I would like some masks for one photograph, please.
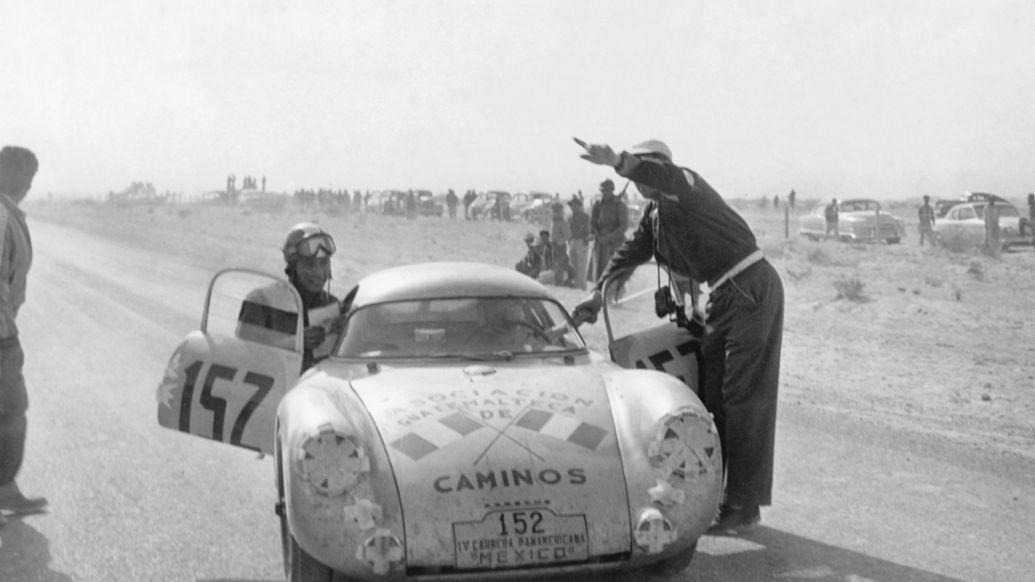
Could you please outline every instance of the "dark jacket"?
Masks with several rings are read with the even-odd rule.
[[[652,256],[678,273],[699,281],[713,282],[739,262],[758,249],[756,237],[742,217],[726,203],[717,192],[693,171],[665,162],[644,158],[626,176],[635,182],[660,190],[663,194],[648,205],[634,234],[624,242],[612,258],[603,276],[598,278],[597,289],[601,288],[603,280],[613,273],[650,260]]]

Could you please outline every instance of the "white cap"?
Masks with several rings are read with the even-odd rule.
[[[664,156],[667,160],[672,161],[673,157],[670,148],[662,141],[655,139],[651,139],[635,145],[627,153],[634,155],[654,154]]]

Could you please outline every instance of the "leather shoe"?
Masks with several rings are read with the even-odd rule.
[[[740,532],[747,529],[761,521],[759,507],[755,505],[736,506],[723,504],[720,508],[719,515],[708,530],[708,535],[736,535]]]
[[[6,485],[0,486],[0,509],[15,513],[30,513],[39,511],[46,507],[48,503],[46,499],[42,497],[27,497],[21,492],[16,483],[11,483]]]

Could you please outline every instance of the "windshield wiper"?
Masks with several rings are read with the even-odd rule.
[[[514,352],[507,350],[497,350],[499,351],[476,353],[473,352],[457,354],[457,356],[466,359],[478,361],[489,361],[502,360],[509,361],[514,358]]]

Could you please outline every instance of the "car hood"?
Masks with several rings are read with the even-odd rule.
[[[866,211],[853,211],[840,213],[839,220],[864,221],[872,221],[876,219],[876,212],[868,210]],[[884,211],[880,211],[880,219],[882,223],[887,222],[895,222],[899,219],[893,215]]]
[[[559,535],[583,541],[564,548],[571,561],[630,550],[629,510],[617,438],[606,385],[609,381],[606,367],[597,365],[573,366],[557,363],[507,363],[458,367],[383,368],[380,372],[350,382],[375,423],[390,457],[401,499],[406,533],[407,561],[409,565],[478,567],[469,561],[480,559],[476,547],[499,537],[515,511],[537,511],[547,530],[538,535]],[[536,538],[510,539],[534,547]]]

